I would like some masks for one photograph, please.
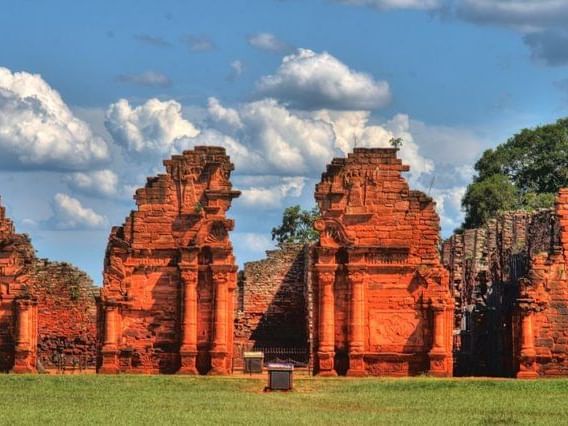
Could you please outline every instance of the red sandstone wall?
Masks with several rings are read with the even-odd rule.
[[[57,368],[63,362],[67,368],[75,366],[79,368],[94,368],[96,355],[96,313],[95,294],[97,290],[92,281],[85,273],[66,263],[50,262],[43,258],[35,262],[29,274],[31,291],[38,303],[38,328],[37,355],[39,360],[44,368]]]
[[[563,230],[568,191],[562,190],[559,195],[555,209],[542,210],[534,212],[506,212],[491,220],[483,228],[467,230],[462,234],[454,235],[443,245],[444,263],[449,269],[457,305],[455,327],[460,338],[456,340],[455,349],[459,374],[491,375],[527,377],[568,375],[566,360],[567,352],[565,331],[568,324],[566,317],[568,310],[568,284],[564,272],[566,268],[564,243],[567,239]]]
[[[345,373],[355,375],[410,375],[425,372],[440,375],[452,375],[451,337],[453,306],[448,284],[448,276],[439,259],[439,221],[432,199],[417,191],[411,191],[400,172],[409,171],[396,156],[396,149],[356,149],[345,159],[333,159],[316,188],[316,198],[323,216],[315,225],[320,232],[320,241],[314,250],[314,294],[315,344],[318,349],[318,368],[320,374]]]
[[[239,294],[237,298],[241,302],[237,310],[235,324],[235,368],[243,368],[243,352],[252,350],[265,352],[265,359],[290,359],[307,364],[308,356],[307,332],[308,328],[306,306],[305,284],[307,252],[305,245],[284,244],[281,248],[267,252],[267,258],[259,261],[245,263],[239,288]]]
[[[95,304],[93,284],[86,274],[66,263],[55,263],[42,259],[37,259],[29,238],[25,235],[15,233],[14,225],[5,215],[5,209],[0,205],[0,371],[35,372],[38,365],[42,368],[55,368],[54,360],[63,356],[68,365],[73,365],[73,360],[84,366],[94,366],[95,353]]]
[[[148,179],[146,186],[136,191],[137,210],[133,211],[121,227],[112,228],[105,260],[104,283],[99,311],[99,362],[101,372],[159,372],[172,373],[178,371],[191,373],[212,371],[221,374],[231,370],[233,328],[234,292],[236,285],[236,267],[228,234],[235,224],[224,216],[232,201],[240,193],[233,191],[229,178],[233,167],[223,148],[209,147],[197,147],[192,151],[187,151],[164,162],[166,173]]]

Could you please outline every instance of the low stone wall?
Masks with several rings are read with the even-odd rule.
[[[307,253],[307,248],[302,245],[287,244],[280,249],[268,251],[266,259],[246,263],[240,277],[238,288],[234,346],[234,367],[238,369],[243,367],[243,352],[251,350],[274,350],[281,349],[281,357],[294,356],[298,359],[308,355],[307,331],[308,327],[307,321],[305,285]]]

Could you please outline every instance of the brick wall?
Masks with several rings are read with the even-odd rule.
[[[242,367],[242,352],[250,350],[268,350],[278,348],[308,352],[307,334],[308,326],[306,308],[306,274],[307,248],[303,245],[286,244],[279,249],[268,251],[265,259],[258,261],[245,263],[239,285],[238,298],[241,302],[237,308],[235,324],[235,367]]]
[[[568,284],[560,271],[566,267],[562,258],[562,236],[561,227],[564,190],[560,195],[555,209],[545,209],[533,212],[503,212],[479,229],[472,229],[453,236],[443,243],[443,262],[449,270],[456,303],[455,329],[457,337],[454,347],[456,355],[456,374],[461,375],[515,376],[523,369],[521,352],[522,340],[522,320],[526,306],[525,299],[535,300],[530,309],[535,339],[533,343],[537,353],[536,364],[530,368],[542,375],[558,375],[563,363],[562,358],[566,352],[564,347],[565,311],[568,307],[568,300],[565,296]]]

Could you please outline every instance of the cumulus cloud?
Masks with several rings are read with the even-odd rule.
[[[561,0],[511,0],[505,1],[483,0],[465,0],[456,3],[456,13],[461,19],[483,25],[494,25],[507,27],[519,31],[524,34],[523,39],[525,43],[530,49],[532,58],[539,62],[553,66],[568,64],[568,54],[565,47],[568,41],[568,32],[565,27],[568,20],[568,2]]]
[[[132,107],[127,100],[123,99],[109,106],[106,115],[105,126],[115,141],[131,154],[141,157],[154,154],[162,155],[171,153],[174,144],[177,139],[196,136],[199,132],[192,123],[183,118],[181,105],[175,101],[161,101],[154,98],[137,107]]]
[[[104,140],[93,133],[87,124],[74,116],[57,91],[52,88],[38,75],[25,72],[12,72],[8,69],[0,67],[0,149],[2,153],[0,160],[0,166],[63,170],[80,170],[107,159],[109,155],[109,150]]]
[[[389,85],[386,81],[376,81],[371,75],[352,70],[346,65],[327,52],[317,53],[308,49],[298,49],[294,54],[284,57],[283,61],[275,74],[262,77],[257,86],[258,93],[262,96],[274,97],[296,108],[307,109],[370,110],[387,104],[391,97]]]
[[[242,194],[239,201],[246,206],[253,207],[278,209],[282,208],[284,200],[288,197],[300,197],[304,188],[307,178],[300,176],[298,177],[285,177],[281,179],[281,183],[270,186],[263,186],[259,187],[253,186],[242,190]]]
[[[245,250],[252,252],[256,254],[259,252],[263,252],[274,248],[275,245],[268,234],[255,233],[249,232],[235,232],[231,234],[232,241],[237,245],[245,248]]]
[[[182,37],[182,42],[184,42],[191,52],[204,52],[213,50],[217,47],[214,42],[210,37],[203,35],[197,35],[189,34]]]
[[[439,8],[443,4],[443,0],[334,0],[337,2],[349,5],[364,6],[369,6],[380,10],[397,9],[414,9],[431,10]]]
[[[146,71],[139,74],[122,74],[117,77],[117,81],[125,83],[129,83],[137,85],[145,86],[166,87],[171,86],[171,80],[164,74],[159,72],[153,71]]]
[[[117,175],[114,171],[107,169],[88,172],[79,172],[68,175],[64,179],[68,184],[71,189],[87,194],[92,195],[108,197],[112,197],[118,195],[118,186],[119,180]]]
[[[290,52],[293,48],[288,44],[279,39],[273,34],[265,32],[249,35],[246,40],[251,46],[261,50],[267,51],[275,53],[279,53]]]
[[[456,3],[457,15],[463,19],[480,24],[489,24],[506,26],[529,32],[541,30],[548,28],[551,26],[564,27],[568,19],[568,3],[563,0],[509,0],[505,1],[485,0],[464,0]]]
[[[63,193],[57,193],[53,200],[54,215],[47,223],[57,229],[65,230],[90,228],[91,229],[102,229],[106,227],[108,223],[106,217],[97,213],[93,210],[83,206],[79,200]]]

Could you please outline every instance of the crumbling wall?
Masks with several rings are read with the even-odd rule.
[[[29,274],[30,290],[33,296],[37,301],[38,334],[37,345],[37,356],[43,368],[50,369],[65,367],[88,368],[94,368],[96,356],[96,311],[95,294],[99,291],[87,274],[67,263],[61,262],[51,262],[45,259],[38,259],[30,270]]]
[[[164,161],[166,173],[148,179],[146,186],[137,190],[135,196],[137,210],[131,212],[123,226],[112,228],[105,259],[104,280],[99,309],[99,371],[105,373],[127,372],[150,373],[201,373],[226,374],[232,370],[233,324],[235,305],[236,267],[229,235],[235,224],[225,216],[233,198],[239,196],[240,192],[232,190],[230,176],[233,166],[223,147],[198,147]]]
[[[46,369],[60,367],[65,363],[69,366],[85,367],[94,366],[96,331],[94,285],[85,273],[66,263],[59,263],[37,258],[30,240],[26,235],[16,233],[13,223],[5,216],[5,208],[0,205],[0,371],[13,371],[17,373],[30,373],[42,368]]]
[[[439,234],[439,220],[433,200],[421,192],[411,191],[401,173],[409,170],[396,155],[397,150],[389,148],[366,149],[357,147],[347,158],[334,159],[323,174],[315,194],[322,216],[314,225],[320,233],[319,242],[314,246],[312,271],[313,275],[314,344],[317,349],[316,371],[322,375],[345,374],[359,376],[367,374],[405,376],[427,372],[434,375],[447,376],[452,374],[452,339],[453,303],[449,287],[447,271],[442,267],[438,250]]]
[[[258,261],[245,263],[239,288],[238,298],[241,302],[236,314],[235,329],[235,368],[242,367],[242,352],[253,350],[265,352],[265,359],[289,359],[306,363],[308,356],[307,331],[308,327],[307,320],[305,286],[307,251],[303,244],[285,244],[280,248],[268,251],[265,259]]]
[[[456,305],[454,349],[457,375],[482,375],[505,376],[523,375],[524,369],[521,356],[523,316],[520,312],[527,309],[523,295],[541,281],[537,276],[546,276],[546,282],[556,287],[555,303],[534,302],[529,308],[538,312],[531,321],[532,333],[544,333],[542,339],[534,341],[532,346],[540,347],[539,358],[527,371],[537,371],[541,375],[552,375],[550,365],[559,365],[559,359],[551,355],[553,348],[562,350],[563,346],[555,346],[547,331],[565,325],[562,313],[567,304],[562,295],[566,284],[561,277],[554,279],[550,276],[566,266],[560,260],[562,234],[561,229],[562,201],[557,201],[556,208],[529,212],[523,211],[502,213],[479,229],[471,229],[455,235],[443,243],[443,264],[449,269]],[[553,290],[549,287],[538,295],[544,301]],[[561,191],[558,200],[562,200],[566,191]]]

